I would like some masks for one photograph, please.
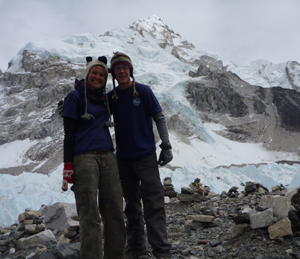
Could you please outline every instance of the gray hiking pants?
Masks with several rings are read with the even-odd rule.
[[[71,189],[74,191],[75,195],[77,211],[80,223],[80,238],[81,242],[80,259],[123,259],[126,241],[126,232],[124,223],[122,189],[120,182],[118,170],[115,156],[111,151],[103,154],[83,154],[75,156],[73,160],[75,173],[75,182]],[[101,217],[104,228],[104,258],[103,255],[102,246]],[[99,210],[101,215],[100,219]]]

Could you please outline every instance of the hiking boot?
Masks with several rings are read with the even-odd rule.
[[[147,259],[151,258],[149,257],[149,253],[145,250],[137,250],[139,251],[131,250],[126,250],[125,253],[125,259]]]

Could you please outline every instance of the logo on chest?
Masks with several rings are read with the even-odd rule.
[[[140,98],[134,98],[133,100],[133,104],[136,106],[140,106],[141,102]]]

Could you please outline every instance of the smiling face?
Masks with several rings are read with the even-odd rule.
[[[114,76],[115,78],[118,82],[120,89],[125,89],[129,87],[132,83],[130,77],[130,69],[128,65],[117,65],[114,69]]]
[[[98,65],[96,65],[91,68],[88,75],[87,80],[88,85],[96,89],[99,89],[105,86],[106,82],[106,79],[107,75],[105,70],[102,66]]]

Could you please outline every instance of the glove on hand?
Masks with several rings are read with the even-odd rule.
[[[63,174],[63,178],[62,189],[63,191],[67,191],[68,189],[68,183],[74,183],[74,168],[72,163],[65,163],[64,165]]]
[[[58,112],[61,117],[63,117],[64,105],[64,101],[62,100],[60,100],[57,105],[58,105],[57,110],[58,108]]]
[[[165,165],[171,161],[172,161],[173,157],[171,148],[172,148],[170,143],[169,142],[167,143],[163,143],[159,146],[162,148],[159,158],[158,163],[160,166],[164,166]]]

